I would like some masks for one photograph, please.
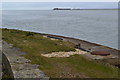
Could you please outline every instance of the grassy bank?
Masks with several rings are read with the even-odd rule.
[[[24,55],[23,56],[31,60],[33,64],[37,64],[41,65],[38,67],[46,73],[49,77],[56,78],[54,77],[58,78],[62,77],[63,78],[68,78],[83,77],[100,78],[113,78],[117,77],[118,73],[117,69],[110,66],[101,64],[94,61],[87,60],[87,59],[80,55],[75,55],[68,58],[47,58],[40,55],[43,54],[54,52],[65,51],[65,52],[70,51],[75,51],[74,47],[75,45],[73,43],[61,41],[62,40],[52,40],[48,38],[46,38],[41,35],[37,33],[22,31],[17,30],[13,30],[3,29],[2,32],[3,40],[4,40],[9,43],[14,44],[14,47],[17,47],[22,49],[20,50],[27,53]]]

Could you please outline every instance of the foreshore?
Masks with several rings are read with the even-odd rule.
[[[110,53],[111,56],[109,57],[103,57],[88,55],[84,55],[87,56],[89,58],[91,58],[95,60],[96,60],[100,61],[98,60],[102,61],[102,60],[113,65],[120,67],[120,59],[119,61],[120,54],[120,50],[114,49],[113,48],[98,44],[87,41],[74,38],[70,37],[68,37],[57,35],[50,34],[38,33],[42,35],[43,35],[52,39],[59,39],[64,41],[68,41],[74,43],[76,45],[80,44],[80,49],[82,49],[84,51],[90,52],[90,53],[94,51],[105,51],[109,53]]]
[[[74,43],[76,45],[80,44],[82,46],[80,47],[89,52],[96,51],[109,51],[110,53],[111,54],[117,56],[118,56],[118,52],[120,52],[120,50],[115,49],[110,47],[98,44],[91,42],[79,39],[75,38],[62,36],[58,35],[50,34],[38,33],[42,35],[43,35],[52,39],[56,39],[57,40],[58,39],[59,41],[59,39],[64,41],[68,41]]]

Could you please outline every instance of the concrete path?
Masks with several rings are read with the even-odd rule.
[[[17,49],[18,48],[13,48],[11,44],[7,44],[7,43],[3,41],[2,44],[2,50],[4,54],[5,54],[9,61],[13,72],[14,78],[16,78],[16,80],[21,79],[26,79],[30,80],[28,79],[37,80],[48,80],[49,78],[39,69],[38,68],[39,65],[34,64],[30,64],[31,61],[27,59],[25,59],[25,58],[20,56],[20,54],[24,54]]]

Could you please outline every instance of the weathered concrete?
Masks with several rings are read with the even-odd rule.
[[[2,79],[2,45],[1,42],[2,44],[1,36],[0,37],[0,80]],[[1,35],[1,34],[0,33],[0,35]]]
[[[7,58],[4,53],[1,52],[2,56],[2,62],[3,60],[2,65],[2,77],[7,78],[3,76],[9,76],[9,78],[14,79],[14,77],[12,69],[8,59]]]
[[[39,69],[38,68],[39,65],[34,64],[30,64],[31,61],[25,58],[20,56],[19,54],[23,52],[21,52],[17,49],[12,47],[12,45],[8,44],[5,42],[3,42],[2,48],[3,46],[2,50],[4,54],[7,58],[9,62],[10,63],[14,78],[16,79],[14,80],[23,79],[29,79],[27,80],[31,79],[35,79],[36,80],[36,79],[41,80],[47,80],[50,78],[48,77],[43,73],[45,72],[43,72]],[[4,63],[4,60],[3,61]]]

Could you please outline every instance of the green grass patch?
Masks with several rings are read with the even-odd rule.
[[[41,54],[52,53],[50,52],[69,51],[75,51],[74,46],[75,46],[74,44],[70,42],[66,42],[59,40],[52,40],[48,38],[43,37],[41,34],[30,32],[16,30],[10,29],[12,30],[6,29],[2,29],[3,35],[3,39],[9,43],[14,44],[14,48],[15,47],[21,48],[22,51],[28,53],[22,56],[26,57],[26,58],[31,60],[33,64],[37,64],[41,65],[38,67],[46,73],[49,77],[56,78],[73,78],[77,77],[78,78],[83,77],[100,78],[116,78],[118,74],[118,69],[110,66],[95,62],[96,61],[91,61],[87,59],[80,55],[75,55],[68,58],[48,58],[41,56]]]

